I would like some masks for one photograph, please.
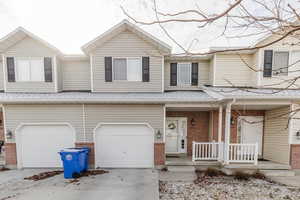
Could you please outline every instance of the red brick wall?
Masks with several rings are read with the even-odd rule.
[[[5,146],[5,157],[6,165],[17,165],[17,160],[16,145],[15,143],[6,143]]]
[[[89,167],[94,167],[95,163],[95,156],[94,143],[89,143],[81,142],[79,143],[75,143],[75,146],[78,147],[86,147],[90,148],[89,157]]]
[[[209,112],[195,111],[169,111],[166,113],[167,117],[187,117],[187,151],[188,155],[192,156],[192,143],[193,141],[200,142],[208,142],[209,140]],[[195,123],[194,127],[191,124],[191,120],[194,119]]]
[[[163,143],[155,143],[154,146],[154,164],[157,165],[164,165],[165,163],[166,156],[165,155],[165,144]]]
[[[291,145],[290,160],[290,164],[293,169],[300,169],[300,144],[293,144]]]
[[[237,110],[239,111],[232,110],[232,111],[231,115],[234,123],[232,124],[231,125],[231,135],[230,142],[233,143],[237,143],[238,141],[237,129],[238,127],[238,117],[241,116],[264,116],[265,114],[265,112],[264,111],[256,110]],[[213,111],[213,136],[214,140],[218,141],[218,118],[219,114],[218,111]],[[223,115],[222,120],[223,122],[222,127],[222,139],[224,142],[225,128],[225,110],[223,110]]]

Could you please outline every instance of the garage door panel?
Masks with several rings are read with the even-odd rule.
[[[18,151],[18,155],[21,156],[22,166],[25,168],[62,167],[62,163],[59,156],[58,152],[62,149],[68,147],[74,147],[74,143],[75,139],[73,129],[66,125],[26,125],[21,128],[18,132],[20,136],[20,140],[18,140],[18,147],[21,149]]]
[[[148,168],[153,166],[153,153],[154,143],[153,132],[150,128],[145,125],[105,125],[97,130],[96,131],[96,150],[97,152],[96,165],[100,167],[125,168]]]

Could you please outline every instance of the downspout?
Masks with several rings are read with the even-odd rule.
[[[85,104],[82,104],[82,118],[83,132],[83,138],[84,142],[87,142],[86,131],[86,115],[85,108]]]

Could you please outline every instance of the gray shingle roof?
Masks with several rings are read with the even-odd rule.
[[[72,92],[50,93],[0,93],[0,103],[52,103],[50,102],[57,103],[148,103],[152,104],[181,102],[179,103],[192,103],[217,101],[216,99],[210,96],[206,93],[201,91],[173,91],[175,92],[155,93],[102,93],[80,92]]]
[[[228,98],[247,99],[289,99],[300,98],[300,90],[292,89],[260,89],[244,88],[240,88],[220,87],[206,87],[206,92],[211,91],[208,93],[212,96],[216,96],[219,95],[223,96],[224,99]],[[212,95],[215,93],[217,95]]]

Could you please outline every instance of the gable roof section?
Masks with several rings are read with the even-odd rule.
[[[57,53],[58,55],[62,55],[62,53],[55,47],[44,40],[40,38],[32,33],[28,31],[24,28],[23,27],[19,27],[1,39],[0,40],[0,52],[3,52],[20,41],[27,37],[29,37],[37,41],[43,45]]]
[[[165,53],[170,54],[171,52],[171,46],[170,46],[164,42],[158,39],[152,35],[143,30],[137,26],[131,23],[127,20],[124,20],[114,26],[110,29],[94,39],[86,44],[81,48],[84,53],[88,54],[92,51],[98,46],[111,39],[112,38],[125,30],[128,30],[134,33],[143,39],[147,41],[153,45],[157,47],[157,48]]]

